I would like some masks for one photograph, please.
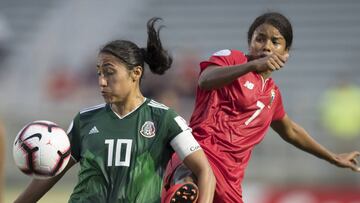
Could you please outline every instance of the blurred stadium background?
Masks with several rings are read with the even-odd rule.
[[[93,0],[0,0],[0,115],[5,125],[7,133],[7,149],[5,195],[6,202],[12,202],[17,194],[26,186],[30,179],[21,173],[14,165],[11,153],[13,139],[22,126],[31,121],[42,119],[54,121],[66,129],[74,116],[80,109],[104,102],[98,92],[95,65],[96,54],[101,45],[112,39],[120,38],[132,40],[140,45],[145,45],[146,33],[145,23],[150,17],[157,16],[162,17],[166,26],[162,31],[163,44],[173,53],[175,61],[173,69],[162,77],[146,74],[142,89],[146,96],[155,98],[171,106],[188,120],[193,109],[196,80],[199,62],[207,58],[211,53],[224,48],[247,50],[247,29],[254,18],[266,11],[279,11],[289,17],[294,26],[294,41],[290,59],[284,70],[275,73],[273,77],[281,89],[287,113],[296,121],[305,127],[316,140],[335,152],[360,150],[360,120],[358,112],[360,101],[355,99],[348,105],[344,100],[340,107],[327,101],[337,101],[341,94],[323,99],[327,92],[345,84],[351,85],[356,95],[360,84],[360,69],[359,65],[360,49],[360,1],[354,0],[250,0],[196,0],[107,0],[103,1]],[[264,141],[256,147],[246,175],[244,186],[244,199],[248,203],[360,203],[360,175],[347,170],[340,169],[296,149],[285,142],[270,130]],[[77,168],[74,168],[61,180],[41,202],[65,202],[76,181]],[[335,132],[331,127],[336,125],[339,120],[352,124],[352,132]],[[344,118],[340,117],[342,107],[349,109],[349,117]],[[335,119],[325,113],[333,109],[340,109],[335,115]]]

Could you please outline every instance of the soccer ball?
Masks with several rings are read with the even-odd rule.
[[[23,127],[17,135],[14,141],[13,148],[13,157],[18,168],[24,173],[35,178],[43,179],[52,177],[58,175],[66,166],[70,158],[70,143],[67,135],[64,130],[54,123],[49,121],[40,120],[32,122]]]

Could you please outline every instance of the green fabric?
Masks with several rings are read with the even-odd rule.
[[[169,143],[175,136],[182,132],[181,128],[174,119],[178,115],[172,110],[164,106],[153,101],[148,100],[136,110],[124,118],[120,119],[111,109],[109,105],[88,111],[81,112],[74,118],[74,126],[69,134],[72,150],[72,156],[80,161],[79,180],[70,198],[69,202],[109,202],[128,203],[132,202],[141,203],[145,203],[160,202],[160,196],[162,185],[162,179],[166,165],[173,151]]]

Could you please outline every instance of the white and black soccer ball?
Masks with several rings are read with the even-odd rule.
[[[24,173],[35,178],[46,179],[58,175],[66,166],[70,158],[70,143],[66,132],[56,124],[50,121],[38,120],[40,121],[35,121],[28,124],[20,130],[15,139],[13,146],[13,157],[18,168]]]

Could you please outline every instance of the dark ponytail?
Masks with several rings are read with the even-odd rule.
[[[149,67],[153,73],[160,74],[162,74],[171,67],[172,62],[173,58],[169,55],[168,51],[163,49],[162,44],[160,38],[160,31],[164,26],[162,25],[157,28],[159,29],[155,29],[155,24],[158,20],[162,20],[161,18],[155,17],[150,19],[147,23],[147,34],[148,32],[147,47],[145,48],[141,48],[141,50],[143,54],[145,62],[149,65]]]
[[[161,28],[165,26],[160,26],[156,31],[155,27],[155,23],[162,18],[155,18],[150,19],[147,23],[147,30],[148,34],[147,47],[145,48],[140,48],[134,43],[130,41],[124,40],[118,40],[112,41],[106,44],[99,52],[102,53],[110,54],[116,57],[122,61],[130,71],[136,66],[140,66],[144,68],[144,61],[148,64],[151,71],[157,74],[162,74],[171,67],[172,62],[172,58],[167,51],[163,49],[159,34]]]

